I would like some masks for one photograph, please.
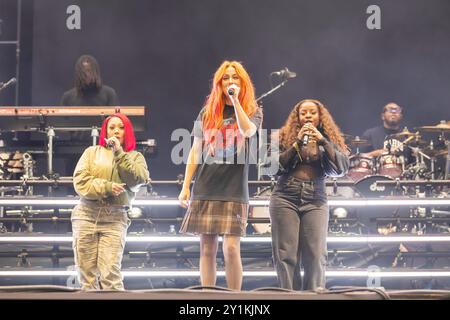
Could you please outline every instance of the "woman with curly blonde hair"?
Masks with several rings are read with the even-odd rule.
[[[218,245],[218,236],[223,234],[223,252],[225,260],[225,270],[228,287],[239,290],[242,283],[242,266],[240,254],[240,237],[245,235],[249,199],[248,190],[249,139],[254,136],[262,121],[262,112],[255,102],[254,87],[247,72],[238,61],[224,61],[215,73],[213,80],[211,92],[193,127],[194,142],[189,154],[182,191],[179,196],[180,205],[188,209],[181,225],[181,233],[200,234],[200,267],[201,285],[206,286],[214,286],[216,281],[216,257]],[[194,173],[196,176],[191,195],[190,186]]]
[[[271,196],[269,208],[272,226],[272,246],[274,262],[277,273],[279,284],[282,288],[297,290],[315,290],[319,288],[325,288],[325,268],[327,256],[326,240],[329,214],[325,189],[325,177],[329,176],[336,177],[345,175],[349,165],[346,146],[339,129],[326,107],[318,100],[307,99],[299,102],[291,112],[285,124],[272,139],[279,143],[279,150],[275,149],[275,154],[278,158],[279,169],[278,174],[279,178]],[[304,269],[303,287],[300,273],[302,265]]]

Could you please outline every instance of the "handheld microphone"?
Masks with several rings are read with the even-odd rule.
[[[112,148],[113,148],[115,144],[114,143],[112,140],[109,140],[105,138],[105,142],[107,147]]]
[[[309,137],[306,133],[303,137],[303,138],[302,142],[305,147],[307,145],[309,140]]]
[[[279,71],[273,72],[272,71],[271,75],[276,75],[287,79],[294,78],[298,75],[294,72],[289,71],[287,67],[283,68],[285,69]]]
[[[236,89],[240,89],[239,88],[236,84],[231,84],[228,88],[228,90],[227,91],[230,96],[231,96],[235,95],[236,91]]]

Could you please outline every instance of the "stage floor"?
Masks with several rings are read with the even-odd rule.
[[[295,292],[283,291],[276,288],[263,288],[251,291],[232,292],[219,289],[164,289],[142,290],[114,291],[92,291],[88,292],[61,286],[13,286],[9,287],[0,287],[0,300],[267,300],[379,300],[413,300],[417,299],[422,300],[446,300],[450,299],[450,291],[438,290],[385,290],[381,288],[343,287],[339,289],[335,289],[322,292],[298,291]]]

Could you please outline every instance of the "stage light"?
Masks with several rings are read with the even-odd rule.
[[[371,206],[445,206],[450,205],[450,199],[409,199],[402,198],[398,199],[361,199],[339,200],[328,199],[328,205],[334,207],[341,207],[356,206],[360,207]],[[58,199],[21,199],[13,198],[15,199],[2,198],[0,201],[0,206],[26,205],[31,206],[74,206],[79,203],[79,199],[68,199],[64,198]],[[138,206],[179,206],[179,201],[175,199],[135,199],[132,204]],[[269,200],[250,200],[249,203],[252,206],[269,206]]]
[[[433,270],[427,271],[379,271],[357,270],[327,270],[325,274],[327,278],[334,278],[338,277],[342,278],[349,277],[355,277],[366,278],[370,277],[387,278],[423,278],[450,277],[450,271]],[[0,270],[0,277],[67,277],[76,276],[78,272],[71,270],[7,270],[9,271]],[[138,277],[153,277],[157,278],[174,277],[199,277],[200,275],[199,271],[176,270],[158,271],[147,271],[143,270],[139,271],[129,270],[123,270],[122,274],[125,278]],[[247,278],[254,277],[276,277],[276,271],[243,271],[243,276]],[[217,271],[217,277],[225,277],[225,271]]]
[[[346,218],[348,214],[348,212],[345,208],[341,207],[338,207],[333,209],[332,216],[335,218]]]
[[[382,243],[427,243],[450,242],[450,235],[446,236],[427,236],[420,235],[416,236],[327,236],[327,243],[352,243],[359,244]],[[0,243],[72,243],[72,236],[0,236]],[[193,236],[127,236],[126,241],[128,243],[199,243],[199,237]],[[241,243],[266,243],[270,244],[272,240],[271,237],[248,236],[250,237],[241,237]],[[219,237],[219,241],[223,241],[222,237]]]
[[[130,214],[128,214],[130,218],[136,219],[142,217],[142,210],[138,207],[132,207],[132,208],[129,213]]]

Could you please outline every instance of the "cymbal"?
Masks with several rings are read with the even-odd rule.
[[[404,144],[414,147],[423,147],[429,145],[429,142],[426,141],[422,139],[411,139],[413,140],[403,142],[406,143]]]
[[[427,147],[422,150],[422,152],[431,157],[436,157],[443,156],[447,155],[448,151],[447,148],[431,149],[429,148],[431,147]]]
[[[388,138],[407,138],[415,136],[416,137],[420,137],[419,132],[411,132],[405,127],[401,132],[389,135]]]
[[[429,132],[445,132],[450,131],[450,123],[445,121],[441,121],[440,123],[434,126],[425,126],[417,127],[416,129],[420,131]]]
[[[364,139],[360,139],[359,136],[356,136],[355,138],[348,141],[348,144],[355,147],[364,146],[369,146],[370,144],[370,142],[369,141]]]

